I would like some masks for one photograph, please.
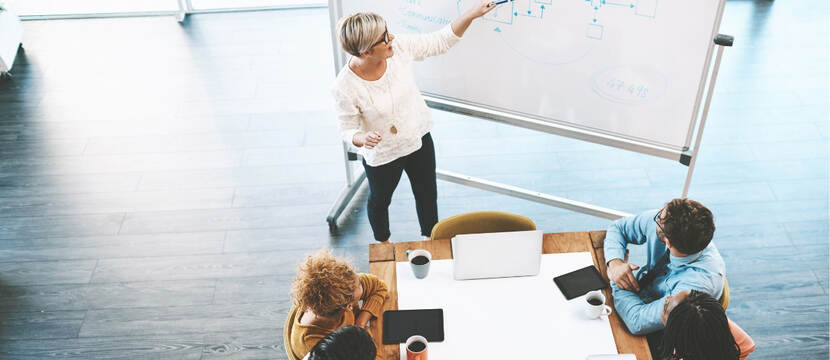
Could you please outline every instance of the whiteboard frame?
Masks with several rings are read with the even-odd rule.
[[[705,59],[706,59],[699,83],[698,93],[696,98],[692,117],[687,134],[685,146],[686,151],[690,148],[692,140],[692,135],[698,123],[698,116],[700,115],[702,120],[707,114],[699,114],[702,96],[707,85],[706,78],[710,71],[714,71],[714,77],[710,78],[709,86],[710,90],[714,85],[714,80],[717,75],[717,68],[714,69],[710,68],[714,46],[716,45],[714,41],[709,45]],[[719,35],[719,31],[725,7],[726,0],[719,0],[719,3],[713,28],[709,38],[714,39]],[[694,140],[699,143],[701,139],[697,138]]]
[[[683,199],[687,196],[699,150],[724,46],[715,42],[721,23],[726,0],[718,0],[717,14],[711,35],[713,40],[708,47],[691,121],[687,134],[685,145],[682,150],[593,130],[508,112],[498,109],[493,109],[423,92],[422,95],[430,108],[477,117],[501,123],[622,149],[671,160],[676,160],[688,168],[681,196]],[[437,168],[436,177],[440,179],[485,190],[599,217],[614,220],[631,215],[630,213],[598,206],[469,176]],[[333,205],[326,219],[331,230],[336,229],[339,216],[365,179],[365,172],[355,179],[351,162],[358,159],[352,146],[343,142],[344,158],[346,170],[346,184],[337,200]],[[342,0],[328,0],[335,71],[335,76],[345,64],[346,56],[340,48],[335,32],[337,21],[342,15]],[[717,44],[718,50],[712,67],[713,51]],[[704,100],[702,113],[700,104]],[[696,136],[692,136],[697,128]],[[705,101],[703,95],[706,91]]]

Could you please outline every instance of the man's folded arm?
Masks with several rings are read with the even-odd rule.
[[[661,314],[665,300],[665,297],[646,303],[633,292],[626,290],[619,289],[615,284],[612,284],[615,309],[628,328],[631,333],[635,335],[645,335],[660,330],[664,328],[661,318]]]

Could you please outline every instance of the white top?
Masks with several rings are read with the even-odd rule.
[[[332,86],[332,91],[335,102],[335,109],[339,122],[339,129],[343,140],[351,145],[354,134],[360,131],[376,131],[381,134],[382,141],[372,149],[360,148],[359,152],[369,166],[380,166],[417,151],[421,146],[421,138],[432,129],[431,114],[416,85],[412,65],[412,61],[420,61],[427,57],[444,53],[461,39],[452,32],[451,26],[447,26],[438,31],[421,35],[406,35],[396,36],[392,43],[394,55],[388,59],[386,72],[377,81],[367,81],[356,75],[347,65],[342,68]],[[393,125],[398,132],[394,135],[390,130]]]
[[[608,318],[589,319],[586,315],[587,304],[585,295],[567,301],[553,281],[554,277],[593,264],[592,255],[587,252],[542,255],[540,274],[535,276],[459,281],[453,279],[453,260],[432,260],[427,278],[415,279],[408,262],[396,262],[396,275],[399,310],[443,308],[445,338],[443,342],[428,343],[429,358],[434,359],[553,359],[582,360],[593,354],[616,354],[617,350]],[[405,359],[405,346],[401,345],[401,359]]]

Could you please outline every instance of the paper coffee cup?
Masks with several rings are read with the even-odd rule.
[[[428,343],[425,337],[419,335],[415,335],[408,338],[406,342],[406,360],[428,360]]]

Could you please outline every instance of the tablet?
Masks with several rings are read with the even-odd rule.
[[[602,277],[594,264],[581,269],[555,277],[553,280],[567,300],[582,296],[590,291],[602,289],[609,286]]]
[[[421,310],[388,310],[383,313],[383,332],[382,336],[383,344],[396,344],[405,343],[410,336],[417,335],[424,336],[428,342],[440,342],[444,340],[443,309],[423,309]]]

